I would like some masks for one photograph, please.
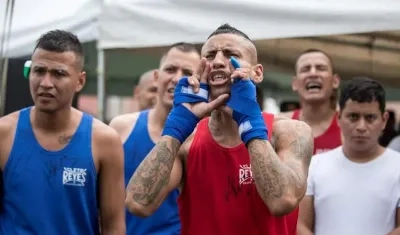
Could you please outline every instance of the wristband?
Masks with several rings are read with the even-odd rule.
[[[163,129],[162,136],[170,136],[178,140],[182,144],[190,135],[194,130],[197,124],[201,120],[192,113],[192,112],[182,105],[177,105],[172,109],[167,118]]]

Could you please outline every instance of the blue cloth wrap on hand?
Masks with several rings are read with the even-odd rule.
[[[208,84],[200,84],[200,89],[198,93],[194,92],[188,82],[188,78],[183,76],[175,87],[174,98],[173,102],[174,106],[169,114],[165,123],[163,131],[162,136],[170,136],[176,139],[182,144],[188,136],[192,133],[200,119],[184,106],[183,107],[182,103],[189,103],[208,102]]]
[[[235,80],[231,88],[231,93],[229,101],[227,102],[227,106],[233,110],[233,118],[237,123],[239,127],[239,133],[243,142],[247,144],[250,140],[255,139],[261,139],[268,140],[268,131],[266,126],[258,102],[257,104],[256,89],[254,82],[249,79],[245,80],[239,79],[235,79]],[[231,57],[231,62],[234,68],[236,69],[240,67],[239,62],[233,57]]]

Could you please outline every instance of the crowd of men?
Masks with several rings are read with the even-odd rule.
[[[313,49],[302,52],[297,59],[292,87],[299,96],[301,109],[276,115],[262,112],[261,93],[256,85],[263,81],[264,70],[258,60],[256,47],[247,34],[225,23],[211,33],[199,52],[194,45],[182,41],[172,45],[161,56],[158,68],[144,73],[134,91],[139,111],[115,117],[108,126],[89,115],[71,107],[73,96],[85,86],[84,54],[78,38],[69,32],[56,30],[45,33],[38,40],[32,56],[32,62],[29,74],[30,89],[35,105],[0,118],[0,165],[4,179],[0,223],[0,234],[14,235],[53,234],[204,235],[266,234],[271,235],[367,235],[400,234],[400,153],[383,147],[378,143],[378,139],[388,120],[385,104],[385,91],[380,83],[370,78],[358,77],[349,80],[339,92],[340,78],[335,69],[333,60],[324,51]]]

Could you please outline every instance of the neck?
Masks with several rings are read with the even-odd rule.
[[[163,129],[164,125],[170,111],[171,111],[171,107],[167,107],[159,102],[157,102],[155,106],[150,112],[149,117],[149,121],[152,126],[157,127],[157,129]]]
[[[311,125],[314,124],[318,124],[322,122],[322,121],[331,120],[333,115],[335,114],[336,110],[332,108],[332,106],[330,102],[319,103],[313,104],[302,102],[301,107],[300,120],[305,122]]]
[[[41,112],[35,108],[32,109],[33,114],[33,118],[32,122],[34,127],[48,131],[55,132],[64,131],[68,126],[71,119],[72,109],[73,108],[68,108],[60,110],[56,112],[52,113]]]
[[[343,147],[343,152],[345,156],[345,157],[354,162],[361,163],[369,162],[369,161],[373,160],[381,155],[385,150],[386,149],[378,144],[377,144],[367,150],[363,151],[355,151],[346,145],[346,142],[344,142]]]
[[[214,137],[219,136],[224,136],[231,139],[235,139],[239,138],[238,126],[236,122],[228,114],[221,110],[214,110],[211,114],[211,116],[209,120],[209,128],[211,133]]]

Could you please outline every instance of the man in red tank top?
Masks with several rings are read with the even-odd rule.
[[[292,83],[293,91],[298,92],[300,103],[302,108],[293,112],[288,112],[283,115],[294,119],[303,121],[310,125],[312,129],[314,138],[314,154],[320,153],[331,150],[337,147],[341,146],[341,132],[337,120],[336,106],[337,98],[337,91],[340,81],[339,76],[334,71],[332,59],[323,51],[315,49],[309,49],[300,54],[297,59],[295,67],[296,75]],[[299,210],[297,209],[288,216],[288,224],[291,229],[296,230]]]
[[[175,89],[174,106],[167,119],[161,139],[144,160],[133,175],[127,188],[126,205],[132,213],[142,216],[148,216],[155,211],[168,193],[176,187],[180,187],[181,191],[179,202],[183,235],[259,235],[292,235],[287,226],[286,215],[295,209],[305,193],[309,162],[312,155],[313,141],[311,128],[303,122],[282,117],[274,117],[268,114],[262,114],[256,100],[256,90],[253,83],[260,83],[263,78],[263,66],[257,63],[257,50],[247,35],[229,25],[225,24],[214,31],[202,47],[202,58],[200,66],[194,75],[188,78],[182,78]]]

